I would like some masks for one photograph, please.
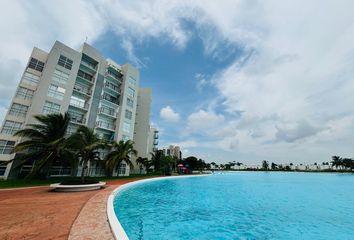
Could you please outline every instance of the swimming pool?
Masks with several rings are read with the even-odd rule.
[[[235,172],[201,177],[182,178],[178,179],[174,178],[142,183],[124,189],[114,196],[114,211],[117,216],[129,239],[204,239],[306,239],[354,239],[354,174],[303,173],[269,172]]]

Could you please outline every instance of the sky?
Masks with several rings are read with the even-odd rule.
[[[86,40],[104,55],[122,64],[128,62],[140,69],[142,87],[151,87],[153,91],[151,121],[160,131],[159,147],[175,144],[182,147],[184,156],[194,155],[207,161],[222,162],[237,161],[245,163],[259,163],[263,160],[279,163],[308,163],[330,161],[332,154],[351,158],[354,154],[354,13],[354,1],[348,0],[283,1],[233,0],[158,1],[153,0],[139,1],[113,1],[109,0],[95,1],[30,1],[2,0],[0,4],[0,122],[3,119],[32,49],[34,45],[49,52],[56,39],[73,48],[77,48]]]

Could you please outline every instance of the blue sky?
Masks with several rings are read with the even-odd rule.
[[[121,63],[129,62],[141,69],[141,86],[153,88],[152,121],[160,130],[160,145],[179,144],[185,155],[195,155],[209,161],[223,162],[236,161],[247,163],[259,163],[264,159],[280,163],[297,163],[329,161],[332,155],[353,156],[354,108],[354,30],[353,1],[292,1],[224,0],[221,5],[218,1],[173,1],[148,0],[144,1],[105,1],[91,2],[78,0],[72,1],[39,1],[34,2],[20,1],[2,1],[0,9],[0,29],[2,33],[0,51],[0,112],[2,121],[33,45],[48,51],[56,39],[74,48],[78,48],[85,38],[105,55]]]

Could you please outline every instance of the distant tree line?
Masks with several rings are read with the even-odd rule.
[[[344,170],[344,169],[352,171],[354,167],[354,159],[350,158],[343,158],[339,156],[332,156],[332,163],[331,161],[332,166],[340,169]]]

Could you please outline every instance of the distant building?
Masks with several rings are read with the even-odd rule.
[[[170,145],[168,148],[164,148],[163,151],[166,156],[171,156],[176,158],[180,160],[182,159],[182,154],[181,150],[179,146]]]
[[[148,159],[151,159],[152,157],[151,153],[153,153],[157,151],[158,150],[158,146],[159,132],[157,129],[157,128],[150,126],[148,140]]]

